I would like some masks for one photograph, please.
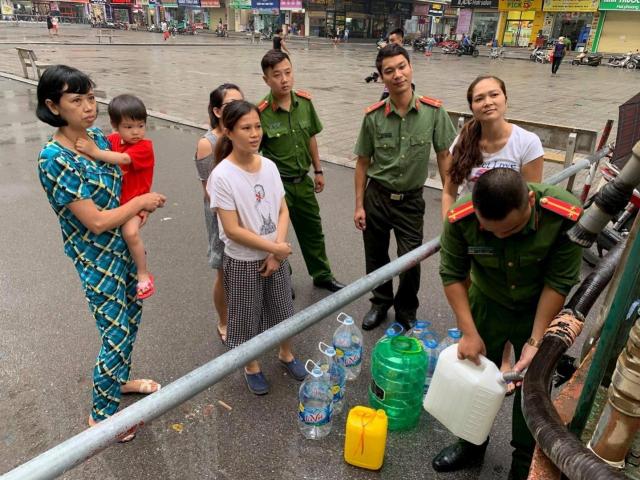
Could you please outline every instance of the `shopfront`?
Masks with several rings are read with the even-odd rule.
[[[90,18],[91,22],[101,24],[106,21],[106,13],[105,8],[106,0],[90,0]]]
[[[445,31],[444,15],[445,9],[445,4],[439,4],[433,3],[429,5],[428,16],[430,20],[430,36],[439,35],[448,35],[449,31]]]
[[[598,8],[598,0],[544,0],[545,23],[549,21],[549,16],[551,16],[551,21],[550,38],[556,39],[562,36],[571,40],[573,49],[584,47],[588,40],[594,15]]]
[[[371,0],[370,6],[371,20],[372,24],[371,31],[373,38],[381,38],[385,36],[392,30],[389,26],[388,21],[388,7],[385,0]]]
[[[223,24],[227,23],[226,17],[226,13],[225,9],[221,7],[220,0],[201,0],[201,7],[204,13],[203,18],[203,23],[207,25],[210,30],[215,30],[219,22],[222,21]]]
[[[619,53],[624,53],[630,51],[635,51],[640,49],[640,0],[601,0],[599,5],[600,15],[594,40],[593,50],[602,52]]]
[[[457,35],[465,34],[470,35],[473,40],[479,44],[487,44],[493,41],[497,36],[500,14],[498,10],[498,0],[452,0],[451,7],[456,7],[460,8],[460,13],[456,30]]]
[[[498,41],[504,46],[526,47],[534,43],[536,35],[542,28],[544,16],[542,9],[542,0],[499,0],[499,11],[503,13],[498,30]]]
[[[278,0],[252,0],[253,30],[261,32],[275,32],[278,27],[280,13]]]
[[[288,33],[296,32],[297,35],[300,31],[304,32],[305,18],[305,10],[302,5],[302,0],[280,0],[280,13],[279,22],[285,26],[287,34]]]
[[[387,19],[389,31],[391,31],[396,28],[404,28],[405,21],[411,19],[413,6],[411,0],[400,0],[389,3],[388,7],[388,15]]]
[[[418,30],[420,34],[424,36],[428,34],[427,25],[428,27],[428,4],[424,3],[414,3],[413,8],[413,16],[417,18],[418,22]]]

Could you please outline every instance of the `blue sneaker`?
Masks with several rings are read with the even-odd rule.
[[[281,360],[280,361],[284,366],[292,377],[298,381],[303,381],[306,377],[307,373],[304,365],[295,358],[289,362],[285,362]]]
[[[253,374],[248,374],[245,370],[244,375],[249,390],[256,395],[264,395],[269,393],[269,385],[265,377],[262,372],[260,372]]]

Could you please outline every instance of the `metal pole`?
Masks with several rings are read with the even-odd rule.
[[[213,385],[229,374],[276,346],[283,341],[299,333],[375,288],[436,253],[439,249],[439,236],[394,261],[349,285],[341,290],[310,306],[281,323],[187,374],[158,391],[142,399],[107,419],[71,438],[2,476],[0,480],[38,480],[53,479],[116,442],[118,437],[136,426],[141,426],[165,413]]]
[[[165,413],[213,385],[226,376],[285,340],[297,334],[382,284],[433,255],[440,249],[439,236],[423,245],[296,314],[292,317],[176,380],[159,391],[142,399],[107,419],[54,447],[2,476],[0,480],[36,480],[53,479],[114,443],[124,433],[137,426],[141,426]],[[559,183],[608,153],[608,149],[604,149],[578,162],[568,169],[547,179],[546,183]]]
[[[573,132],[569,134],[566,150],[564,165],[565,169],[573,164],[573,159],[575,152],[577,137],[577,133]],[[575,179],[575,174],[567,181],[566,189],[571,192],[573,188],[573,184]]]

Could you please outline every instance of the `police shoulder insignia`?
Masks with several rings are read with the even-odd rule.
[[[465,218],[475,212],[472,201],[468,201],[448,211],[447,216],[449,223],[455,223],[460,220]]]
[[[368,114],[378,109],[384,105],[386,104],[385,100],[382,100],[378,102],[372,105],[371,105],[365,109],[365,113]]]
[[[268,100],[264,99],[257,105],[258,111],[262,113],[268,106],[269,104]]]
[[[310,100],[312,99],[312,96],[310,92],[303,90],[296,90],[295,93],[297,96]]]
[[[539,204],[544,208],[572,221],[577,221],[582,213],[582,208],[580,207],[553,197],[547,196],[540,199]]]
[[[420,98],[419,96],[419,101],[424,104],[429,105],[436,108],[440,108],[441,107],[443,103],[441,100],[426,96],[421,96]]]

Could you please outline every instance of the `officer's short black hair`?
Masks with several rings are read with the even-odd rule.
[[[528,187],[524,179],[520,173],[509,168],[494,168],[482,174],[476,183],[472,195],[473,206],[483,219],[499,221],[504,219],[511,211],[524,209],[528,201]]]
[[[37,102],[36,115],[40,120],[54,127],[62,127],[68,124],[62,117],[51,112],[46,104],[46,100],[49,100],[55,104],[59,104],[61,98],[64,93],[81,94],[88,94],[95,86],[94,82],[86,74],[75,68],[64,65],[54,65],[46,68],[41,77],[38,83],[37,90]]]
[[[128,94],[122,94],[113,98],[108,105],[108,112],[112,125],[117,127],[125,119],[136,121],[142,121],[146,122],[147,116],[147,111],[143,102],[136,96]]]
[[[376,67],[381,76],[382,74],[382,67],[383,59],[393,57],[400,55],[404,56],[406,58],[407,62],[411,63],[409,55],[406,49],[398,45],[394,44],[390,44],[379,50],[376,60]]]
[[[263,57],[261,61],[261,67],[264,74],[266,75],[268,69],[271,69],[283,61],[288,60],[291,62],[290,58],[287,54],[282,51],[272,49],[267,52]]]
[[[403,29],[401,28],[397,28],[390,32],[388,36],[390,39],[391,35],[397,35],[401,37],[402,38],[404,38],[405,34]]]
[[[283,28],[280,28],[276,29],[275,33],[277,34],[281,34],[283,30],[281,29]]]

